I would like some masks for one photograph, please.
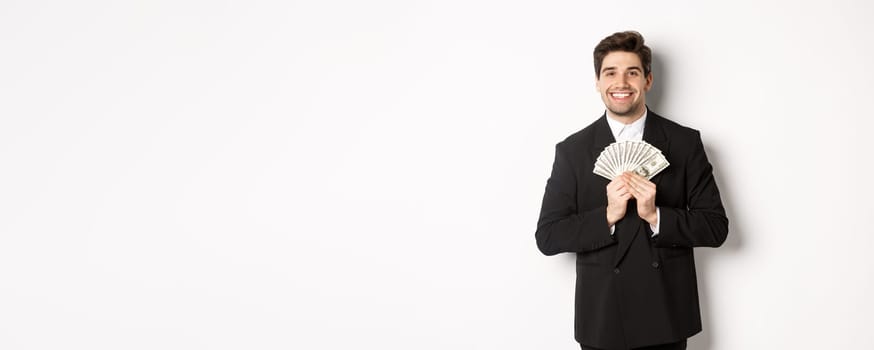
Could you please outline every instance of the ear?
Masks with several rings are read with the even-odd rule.
[[[653,82],[653,75],[651,71],[647,76],[646,79],[645,91],[649,91],[651,89]]]

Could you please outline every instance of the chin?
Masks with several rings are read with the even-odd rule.
[[[630,117],[636,114],[633,109],[626,109],[620,110],[607,108],[616,116],[621,117]]]
[[[616,116],[623,117],[632,117],[637,115],[643,113],[643,109],[636,106],[631,106],[623,108],[612,108],[608,106],[608,110]]]

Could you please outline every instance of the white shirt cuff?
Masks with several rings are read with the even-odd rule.
[[[661,221],[660,218],[660,210],[657,206],[656,210],[657,214],[657,222],[655,226],[651,225],[650,226],[650,227],[652,231],[653,232],[652,237],[654,237],[659,234],[659,229]]]

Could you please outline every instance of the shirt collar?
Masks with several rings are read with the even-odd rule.
[[[623,141],[630,139],[625,135],[640,135],[632,138],[641,141],[646,118],[648,113],[648,109],[645,109],[643,116],[631,124],[627,125],[608,116],[606,116],[607,121],[615,140],[619,141],[622,135]]]

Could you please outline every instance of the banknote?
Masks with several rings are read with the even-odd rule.
[[[611,180],[623,173],[629,171],[650,179],[657,174],[669,166],[669,162],[659,149],[644,141],[626,141],[622,142],[615,142],[607,146],[599,155],[596,161],[593,169],[593,173]]]

